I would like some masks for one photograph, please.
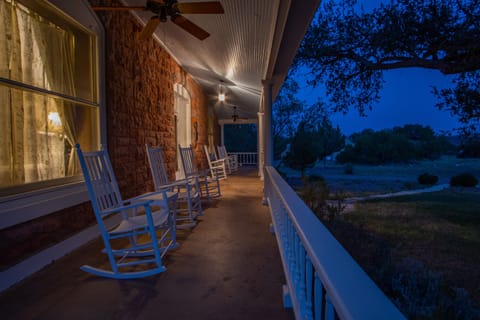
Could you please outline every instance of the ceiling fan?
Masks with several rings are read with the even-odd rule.
[[[238,115],[237,111],[237,107],[235,106],[233,106],[233,111],[232,118],[233,122],[235,122],[240,119],[243,120],[248,120],[248,118],[246,117],[242,117]]]
[[[206,31],[183,16],[181,14],[223,14],[224,10],[221,2],[217,1],[195,2],[186,2],[178,3],[177,0],[147,0],[145,6],[93,6],[92,8],[96,11],[149,11],[155,14],[153,15],[143,29],[139,36],[139,40],[144,40],[150,37],[161,22],[167,22],[169,16],[172,22],[200,40],[204,40],[211,35]]]

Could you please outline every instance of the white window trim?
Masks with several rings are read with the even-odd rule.
[[[40,217],[67,208],[83,203],[89,200],[84,181],[69,183],[58,186],[41,189],[35,191],[12,195],[4,197],[0,197],[0,229],[2,229]],[[54,0],[50,0],[50,2],[78,22],[98,36],[98,79],[100,103],[100,143],[106,146],[106,122],[105,93],[105,61],[103,53],[105,49],[104,32],[102,24],[92,9],[87,0],[74,1]]]

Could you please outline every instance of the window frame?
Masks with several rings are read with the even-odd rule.
[[[83,203],[89,200],[83,177],[79,176],[74,176],[58,179],[50,180],[7,188],[10,194],[6,195],[0,194],[0,229],[6,228],[67,208]],[[106,145],[106,120],[105,95],[105,59],[103,53],[105,50],[105,39],[103,26],[87,0],[74,1],[52,0],[47,1],[62,11],[68,16],[97,36],[97,63],[98,85],[99,117],[99,122],[100,144]],[[10,192],[14,189],[14,193]]]

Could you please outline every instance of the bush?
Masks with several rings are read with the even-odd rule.
[[[451,177],[450,182],[450,186],[473,187],[474,187],[478,184],[478,180],[472,174],[468,173],[462,173],[462,174],[455,176]]]
[[[302,199],[307,205],[315,214],[319,216],[323,213],[329,193],[327,185],[323,178],[323,177],[313,175],[311,176],[307,176],[303,178],[303,187],[299,190],[299,194]]]
[[[437,183],[438,181],[438,176],[427,173],[422,173],[424,174],[419,175],[417,179],[418,182],[423,185],[433,185]]]

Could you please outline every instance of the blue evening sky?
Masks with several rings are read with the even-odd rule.
[[[367,117],[360,117],[357,110],[352,110],[347,114],[333,114],[330,119],[334,125],[339,125],[343,133],[347,135],[368,128],[378,130],[406,124],[415,124],[428,125],[437,132],[456,128],[460,126],[457,120],[451,117],[448,112],[439,110],[434,106],[438,100],[431,92],[431,87],[434,85],[441,89],[451,86],[452,77],[448,77],[435,70],[416,69],[401,69],[388,71],[384,73],[385,84],[380,94],[381,100],[370,110],[366,110]],[[323,87],[313,88],[307,85],[299,75],[298,79],[300,86],[299,97],[310,105],[317,101],[319,96],[326,102]]]

